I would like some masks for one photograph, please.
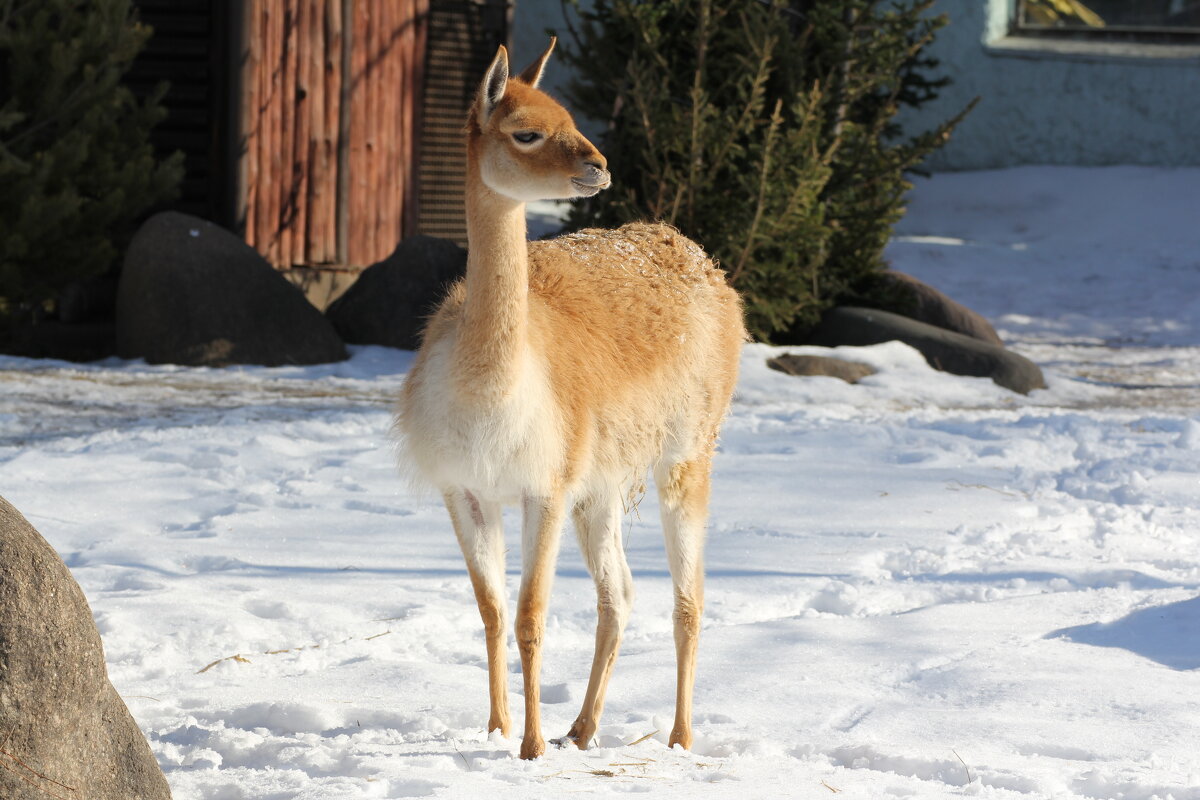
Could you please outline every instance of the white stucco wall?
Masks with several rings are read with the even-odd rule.
[[[1200,45],[1184,46],[1069,43],[1010,38],[1007,34],[1014,0],[939,0],[932,11],[947,14],[951,21],[930,49],[941,62],[939,70],[955,80],[936,100],[915,111],[905,111],[900,120],[912,132],[930,128],[958,111],[977,95],[981,103],[959,127],[950,142],[925,164],[932,170],[979,169],[1031,164],[1103,165],[1113,164],[1200,165]],[[513,21],[513,56],[519,70],[545,48],[547,28],[567,38],[560,0],[516,0]],[[543,87],[555,95],[569,77],[561,61],[551,60]],[[597,134],[599,125],[580,119],[581,127],[587,135]]]
[[[940,70],[955,80],[935,101],[901,118],[907,130],[915,131],[931,127],[961,109],[972,97],[981,96],[981,102],[940,152],[932,156],[927,166],[936,170],[980,169],[1029,164],[1104,165],[1115,164],[1170,165],[1200,165],[1200,46],[1139,45],[1066,42],[1011,38],[1007,34],[1013,0],[939,0],[933,11],[947,14],[951,21],[929,51],[941,61]]]
[[[558,36],[562,45],[570,38],[565,21],[560,0],[517,0],[514,7],[511,42],[515,69],[522,69],[542,53],[548,43],[548,32]],[[547,67],[541,88],[561,98],[558,89],[569,79],[569,74],[560,59],[552,58]]]
[[[559,36],[559,46],[571,43],[571,36],[567,28],[561,0],[516,0],[514,8],[511,39],[514,69],[521,70],[543,52],[548,43],[548,33]],[[564,100],[562,88],[570,78],[570,73],[561,59],[552,57],[545,71],[541,88],[560,100]],[[603,127],[599,121],[586,119],[575,113],[577,125],[583,133],[596,143]],[[582,0],[581,6],[590,8],[590,0]]]

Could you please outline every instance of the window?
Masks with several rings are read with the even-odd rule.
[[[1200,41],[1200,0],[1018,0],[1014,33],[1052,37],[1163,42],[1183,42]]]

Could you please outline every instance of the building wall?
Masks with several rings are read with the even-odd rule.
[[[559,36],[559,46],[573,44],[564,14],[564,3],[560,0],[517,0],[514,9],[511,39],[511,51],[514,70],[520,71],[544,51],[550,34]],[[563,89],[572,75],[561,59],[552,56],[546,67],[540,87],[561,101],[565,101]],[[603,125],[598,121],[583,118],[576,113],[576,121],[580,131],[598,144]],[[580,6],[590,7],[590,0],[582,0]]]
[[[935,101],[901,115],[905,129],[913,133],[930,128],[961,110],[974,96],[982,97],[979,105],[962,123],[946,146],[927,161],[927,168],[941,171],[992,168],[1029,164],[1096,165],[1125,164],[1160,165],[1200,165],[1200,45],[1156,45],[1055,41],[1008,36],[1014,0],[938,0],[933,10],[951,18],[928,52],[941,61],[939,71],[954,79]],[[511,39],[514,60],[519,70],[545,48],[547,28],[568,38],[560,0],[517,0]],[[557,95],[570,76],[561,63],[551,59],[543,87]],[[599,135],[600,123],[580,119],[585,134]]]
[[[511,37],[511,52],[514,70],[520,71],[542,53],[548,43],[548,34],[555,34],[562,40],[568,40],[570,36],[566,24],[561,0],[517,0],[514,7]],[[555,91],[569,79],[569,73],[561,61],[552,57],[544,73],[542,87],[553,94],[561,94]]]
[[[1015,0],[939,0],[933,11],[947,14],[951,19],[929,51],[942,62],[939,69],[955,80],[936,100],[901,117],[907,131],[924,130],[953,115],[977,95],[982,98],[977,108],[963,121],[948,144],[926,163],[933,170],[957,170],[1005,167],[1026,164],[1095,165],[1128,164],[1153,165],[1200,165],[1200,45],[1143,45],[1020,38],[1009,36],[1009,21]]]

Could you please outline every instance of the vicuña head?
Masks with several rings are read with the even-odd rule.
[[[597,730],[613,663],[632,604],[633,586],[622,543],[623,507],[652,469],[659,493],[666,550],[674,586],[674,621],[677,658],[676,717],[668,742],[690,747],[693,675],[703,602],[703,548],[712,456],[736,378],[740,346],[745,337],[739,298],[701,248],[667,225],[634,223],[615,230],[587,230],[549,241],[527,243],[523,204],[529,200],[589,196],[610,185],[605,159],[577,130],[568,112],[536,87],[551,48],[519,76],[509,76],[507,52],[500,48],[481,85],[467,125],[467,272],[432,316],[401,396],[397,424],[408,467],[441,491],[463,552],[485,629],[491,702],[487,729],[509,734],[506,577],[501,505],[518,503],[523,510],[522,573],[515,629],[524,679],[525,723],[520,755],[532,759],[544,752],[539,709],[539,676],[550,588],[564,519],[571,514],[585,561],[595,580],[598,602],[596,649],[581,712],[561,742],[586,748]]]
[[[468,149],[470,161],[478,166],[480,179],[485,186],[496,193],[520,202],[548,199],[566,199],[593,195],[611,185],[605,157],[578,131],[570,114],[552,98],[537,88],[556,40],[552,38],[549,46],[542,56],[518,76],[510,76],[507,50],[501,45],[487,72],[468,120]]]

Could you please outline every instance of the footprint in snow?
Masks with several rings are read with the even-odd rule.
[[[289,619],[293,618],[292,612],[286,603],[276,601],[260,600],[249,600],[242,606],[247,612],[264,619]]]

